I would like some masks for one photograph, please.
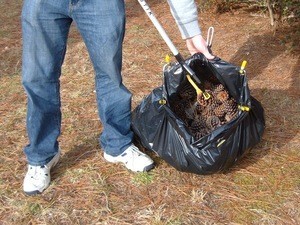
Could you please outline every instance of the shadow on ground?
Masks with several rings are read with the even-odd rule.
[[[299,41],[300,33],[296,32],[294,27],[278,29],[275,37],[273,31],[262,35],[251,36],[245,43],[229,61],[234,64],[238,65],[243,57],[247,54],[247,58],[250,62],[246,69],[249,82],[260,76],[263,83],[264,77],[270,76],[282,81],[286,87],[284,77],[292,77],[287,88],[264,88],[266,87],[251,89],[251,94],[261,102],[265,110],[266,128],[262,141],[253,150],[237,163],[233,170],[237,170],[245,168],[259,160],[275,149],[280,149],[287,145],[298,134],[297,125],[297,114],[299,117],[299,100],[300,82],[299,73],[300,69],[299,46]],[[287,74],[282,74],[280,71],[274,70],[265,71],[266,68],[272,68],[271,64],[272,60],[281,55],[286,58],[284,52],[292,53],[291,55],[298,61],[292,69],[291,75]],[[286,34],[290,34],[288,40]],[[279,38],[281,45],[278,45]],[[269,82],[267,78],[265,82]],[[273,84],[267,84],[269,86]]]

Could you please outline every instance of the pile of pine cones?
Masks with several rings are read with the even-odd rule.
[[[183,121],[190,130],[190,131],[195,138],[198,139],[210,133],[214,130],[222,125],[227,123],[238,116],[238,106],[236,102],[229,94],[222,84],[214,84],[205,82],[205,91],[210,94],[211,97],[207,100],[204,100],[203,95],[197,95],[195,89],[188,83],[179,88],[178,92],[170,98],[170,104],[174,113]]]

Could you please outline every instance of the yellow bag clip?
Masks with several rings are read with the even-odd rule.
[[[247,106],[238,105],[238,108],[243,111],[248,111],[246,112],[250,111],[250,108]]]
[[[239,73],[240,71],[240,74],[244,75],[245,71],[245,69],[247,62],[245,59],[242,63],[241,67]]]
[[[169,54],[168,53],[165,57],[165,61],[168,65],[171,61],[171,58]]]
[[[166,100],[164,99],[160,99],[159,102],[159,104],[164,105],[166,104]]]

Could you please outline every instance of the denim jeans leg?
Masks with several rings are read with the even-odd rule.
[[[58,151],[58,143],[57,139],[60,133],[61,120],[60,101],[60,95],[59,91],[60,87],[59,78],[61,73],[61,69],[66,49],[66,41],[70,25],[72,21],[67,15],[69,1],[65,0],[39,1],[41,0],[25,0],[23,5],[22,14],[22,31],[23,43],[22,66],[22,80],[23,86],[27,94],[27,130],[29,143],[24,150],[29,164],[37,166],[46,164]]]
[[[115,1],[107,0],[97,0],[83,1],[78,2],[74,9],[72,16],[77,25],[86,45],[95,70],[95,82],[97,97],[97,102],[99,114],[103,127],[103,131],[100,140],[100,144],[106,153],[115,156],[120,154],[132,143],[133,133],[130,128],[131,122],[131,97],[132,95],[122,82],[121,72],[122,64],[122,49],[125,27],[125,6],[124,1],[120,0]]]

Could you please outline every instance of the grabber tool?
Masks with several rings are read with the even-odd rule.
[[[211,97],[208,93],[204,91],[204,88],[202,83],[193,70],[185,63],[184,59],[172,42],[159,22],[151,10],[149,6],[146,2],[145,0],[138,0],[138,1],[158,31],[161,36],[168,46],[174,56],[180,65],[185,69],[187,73],[187,77],[189,81],[195,89],[197,93],[197,95],[203,95],[204,99],[206,100],[210,98]],[[191,79],[193,78],[196,82],[196,83]]]

